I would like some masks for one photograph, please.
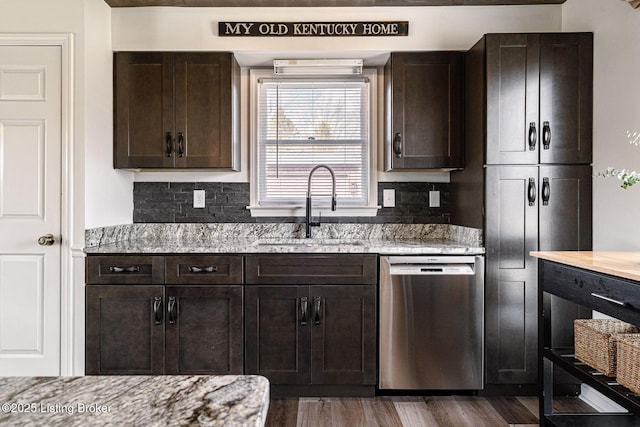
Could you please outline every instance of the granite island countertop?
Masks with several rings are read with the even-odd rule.
[[[269,381],[260,376],[96,376],[74,377],[0,377],[0,426],[134,426],[198,425],[203,426],[261,426],[265,424],[269,402]]]
[[[142,254],[146,253],[161,254],[184,253],[235,253],[239,254],[262,253],[363,253],[416,255],[427,254],[475,255],[484,253],[481,231],[447,225],[413,225],[391,224],[380,225],[360,224],[327,224],[320,230],[314,230],[314,237],[309,239],[304,238],[299,224],[134,224],[120,228],[93,229],[87,232],[85,252],[89,254]]]

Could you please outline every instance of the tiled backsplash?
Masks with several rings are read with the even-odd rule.
[[[134,182],[134,202],[133,223],[234,223],[238,222],[249,223],[257,222],[264,223],[284,223],[303,222],[305,217],[252,217],[246,206],[250,205],[249,183],[216,183]],[[378,185],[378,204],[382,206],[382,189],[396,189],[396,206],[392,208],[381,208],[376,217],[323,217],[321,221],[329,223],[380,223],[429,224],[449,224],[449,183],[400,182],[394,183],[385,182]],[[206,209],[193,209],[193,189],[203,189],[206,193]],[[441,208],[428,208],[428,195],[430,190],[440,191]]]

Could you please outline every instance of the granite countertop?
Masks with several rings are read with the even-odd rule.
[[[539,252],[531,252],[531,255],[538,258],[606,274],[637,281],[640,281],[640,252],[587,251],[541,251]]]
[[[203,426],[264,426],[266,419],[269,401],[269,384],[266,378],[259,376],[97,376],[75,377],[0,377],[0,426],[87,426],[91,425],[136,426],[198,425]]]
[[[484,254],[484,249],[481,244],[482,237],[480,230],[444,225],[399,225],[327,224],[320,230],[316,230],[313,238],[305,239],[299,224],[134,224],[122,227],[95,229],[87,232],[85,252],[89,254],[102,254],[153,253],[157,254],[192,253],[362,253],[418,255],[423,254]]]

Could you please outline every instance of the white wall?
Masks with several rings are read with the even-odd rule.
[[[346,7],[332,8],[172,8],[168,7],[118,8],[112,10],[112,38],[114,51],[136,50],[177,51],[219,50],[233,51],[243,67],[242,146],[241,172],[144,172],[135,174],[134,181],[206,181],[249,182],[248,99],[248,79],[245,67],[251,65],[270,65],[270,60],[277,57],[364,57],[367,65],[383,65],[390,51],[415,50],[467,50],[486,32],[518,32],[559,31],[561,27],[561,5],[539,5],[535,6],[447,7],[389,7],[367,8]],[[332,38],[308,37],[301,38],[217,37],[217,25],[219,21],[368,21],[409,20],[409,37],[366,37]],[[380,181],[417,181],[448,182],[449,173],[382,173],[381,147],[378,164]]]
[[[85,196],[86,228],[131,223],[133,210],[133,172],[113,169],[113,70],[112,66],[113,56],[111,46],[111,8],[102,0],[89,0],[85,2],[86,11],[84,21],[84,69],[85,89],[84,118],[85,152]]]
[[[625,2],[617,0],[567,0],[562,7],[562,31],[594,31],[594,171],[599,171],[611,166],[640,171],[640,148],[628,144],[624,131],[629,130],[640,131],[640,9],[633,9]],[[619,187],[620,181],[613,179],[594,178],[594,228],[594,250],[640,250],[640,185],[624,190]]]
[[[74,176],[76,199],[81,207],[87,207],[76,214],[76,234],[80,240],[77,244],[82,245],[85,226],[90,227],[132,222],[132,174],[128,172],[114,171],[111,167],[112,130],[111,91],[112,84],[111,69],[110,9],[103,0],[1,0],[0,5],[0,31],[8,33],[49,32],[73,33],[75,37],[74,59],[75,63],[74,90],[75,94],[74,137],[78,168]],[[87,166],[85,170],[85,153]]]

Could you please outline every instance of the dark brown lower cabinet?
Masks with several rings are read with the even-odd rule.
[[[165,374],[243,374],[242,297],[242,286],[167,286],[167,317],[165,321]]]
[[[172,286],[120,285],[87,285],[86,290],[86,375],[118,374],[242,374],[242,286]]]
[[[257,374],[265,376],[275,385],[376,385],[376,287],[371,285],[322,285],[312,286],[298,285],[264,286],[245,286],[245,374]]]
[[[536,259],[530,256],[530,252],[540,250],[549,251],[590,250],[592,246],[591,226],[592,222],[591,203],[592,172],[590,165],[542,165],[538,166],[486,166],[485,171],[485,216],[486,280],[485,284],[486,342],[486,391],[493,386],[512,386],[516,392],[536,391],[538,376],[537,352],[538,320],[538,269]],[[572,319],[582,315],[580,307],[553,298],[552,304],[558,307],[565,323],[572,324]],[[573,342],[573,329],[556,328],[552,340],[557,344]]]
[[[146,374],[162,374],[164,370],[164,328],[162,304],[164,297],[164,286],[134,285],[130,286],[110,285],[92,285],[86,287],[86,350],[85,371],[86,375],[129,374],[141,375]]]

